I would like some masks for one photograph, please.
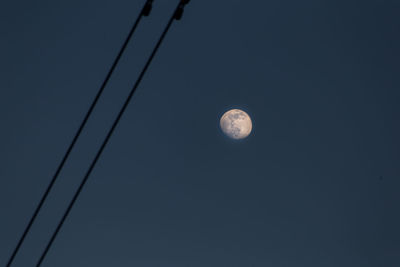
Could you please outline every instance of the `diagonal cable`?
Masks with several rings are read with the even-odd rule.
[[[25,239],[37,217],[50,192],[53,187],[69,156],[81,134],[98,101],[102,94],[120,59],[127,46],[133,35],[140,21],[143,16],[149,16],[151,9],[153,0],[147,0],[130,31],[111,67],[107,75],[95,97],[82,122],[80,126],[68,148],[61,161],[46,190],[37,206],[16,246],[13,251],[7,263],[6,267],[10,267],[11,266]]]
[[[174,19],[179,20],[182,15],[184,6],[188,3],[188,0],[180,0],[178,6],[169,20],[165,28],[152,52],[129,94],[124,103],[112,125],[109,131],[97,153],[84,177],[82,180],[80,185],[74,195],[56,228],[51,237],[38,262],[37,263],[36,267],[40,267],[59,232],[73,207],[95,166],[118,124],[121,118],[129,104],[136,90],[140,84],[153,59],[162,43],[170,28],[174,20]]]

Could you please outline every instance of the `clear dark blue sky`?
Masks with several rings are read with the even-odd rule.
[[[85,188],[43,264],[47,267],[129,266],[152,267],[268,267],[400,267],[400,105],[400,2],[396,0],[335,0],[216,1],[192,0],[182,20],[174,25]],[[103,0],[23,1],[0,1],[0,265],[4,265],[42,194],[144,1],[128,0],[107,1]],[[29,267],[34,265],[81,178],[178,0],[156,0],[152,16],[144,19],[95,113],[16,261],[14,267]],[[219,117],[229,108],[243,108],[253,117],[254,131],[248,139],[238,143],[227,139],[218,128]]]

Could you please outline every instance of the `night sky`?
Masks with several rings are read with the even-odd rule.
[[[400,2],[396,0],[304,0],[254,1],[242,0],[216,1],[192,0],[186,9],[182,20],[175,22],[43,264],[47,267],[132,267],[400,267],[400,33]],[[145,0],[106,0],[23,1],[0,1],[0,266],[4,266],[42,195]],[[52,193],[15,261],[14,267],[30,267],[35,265],[47,242],[176,5],[178,0],[155,0],[153,13],[141,23]],[[219,118],[230,108],[244,109],[253,119],[253,131],[247,139],[236,141],[225,136],[219,128]]]

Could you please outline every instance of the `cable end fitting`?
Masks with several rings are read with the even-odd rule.
[[[176,11],[175,12],[174,18],[177,20],[181,20],[182,17],[184,12],[184,7],[191,1],[189,0],[181,0],[181,1]]]
[[[142,15],[147,17],[148,16],[150,15],[152,8],[152,6],[153,0],[148,0],[143,8],[142,13]]]

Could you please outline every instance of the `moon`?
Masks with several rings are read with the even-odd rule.
[[[222,131],[229,137],[235,139],[243,139],[249,136],[252,130],[252,122],[250,116],[245,112],[241,110],[237,109],[233,109],[224,113],[220,120],[220,126]]]

